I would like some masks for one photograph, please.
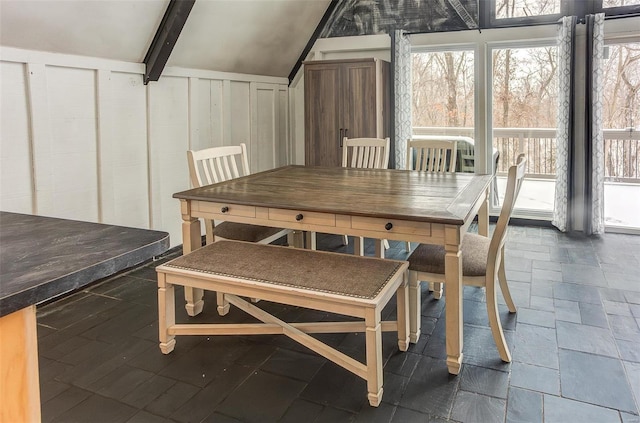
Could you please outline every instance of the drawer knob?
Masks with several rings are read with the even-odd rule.
[[[223,213],[227,213],[229,210],[230,209],[226,206],[225,206],[221,208],[221,212]]]
[[[298,221],[301,221],[303,219],[303,215],[301,214],[297,214],[295,218],[297,222]]]
[[[386,222],[385,229],[388,231],[392,229],[393,228],[393,224],[390,222],[388,222],[387,224]]]

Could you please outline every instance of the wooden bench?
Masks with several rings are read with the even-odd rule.
[[[407,262],[234,241],[219,241],[180,257],[157,267],[158,277],[159,325],[160,349],[166,355],[176,347],[175,335],[216,335],[283,334],[368,381],[368,401],[373,406],[379,406],[383,391],[382,348],[381,331],[397,331],[399,349],[406,352],[409,342]],[[222,292],[224,300],[253,316],[264,323],[228,324],[176,324],[174,285]],[[253,298],[361,318],[364,321],[286,323],[238,296]],[[309,333],[344,333],[365,332],[366,360],[364,364],[312,337]],[[397,321],[381,321],[382,310],[395,293],[397,297]]]

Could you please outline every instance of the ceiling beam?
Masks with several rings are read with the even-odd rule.
[[[338,0],[331,0],[331,1],[324,14],[322,18],[311,37],[289,75],[288,79],[290,84],[297,73],[306,57],[315,43],[334,10],[338,4]]]
[[[157,81],[160,76],[185,24],[191,10],[196,0],[170,0],[169,4],[152,42],[144,58],[145,69],[144,80],[145,86],[150,81]]]

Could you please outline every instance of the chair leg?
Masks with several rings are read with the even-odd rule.
[[[358,236],[354,237],[354,255],[364,256],[364,238],[362,237],[356,237]]]
[[[347,235],[343,235],[343,245],[347,246],[349,244],[349,240]]]
[[[316,250],[317,248],[317,233],[315,232],[306,232],[304,237],[304,248],[312,250]]]
[[[389,249],[390,247],[388,240],[384,239],[383,241],[385,250],[386,249]]]
[[[375,245],[375,257],[384,258],[385,255],[384,240],[374,239]],[[364,238],[362,238],[362,242],[364,243]]]
[[[421,297],[420,282],[418,279],[417,272],[409,270],[409,337],[411,343],[417,343],[421,332],[421,321],[420,317],[421,309]]]
[[[499,317],[496,290],[495,275],[488,275],[487,278],[494,278],[494,281],[487,280],[486,287],[486,300],[488,316],[489,321],[493,337],[501,359],[505,362],[511,362],[511,355],[505,339],[501,323]]]
[[[411,249],[410,242],[406,242],[405,245],[405,250],[406,252],[410,252]]]
[[[205,232],[205,236],[206,244],[208,245],[213,243],[214,241],[213,221],[209,219],[204,219]]]
[[[434,299],[441,299],[443,291],[443,285],[445,284],[434,282],[429,282],[428,284],[428,288],[430,292],[432,292]]]
[[[502,258],[499,266],[498,273],[498,277],[502,293],[508,308],[511,313],[516,313],[516,307],[511,295],[506,278],[506,274],[504,266],[504,247],[501,252]]]

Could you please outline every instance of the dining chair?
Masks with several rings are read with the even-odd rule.
[[[344,137],[342,141],[342,167],[377,169],[384,169],[388,168],[390,139],[388,138],[381,139],[377,138],[350,138]]]
[[[457,157],[457,141],[453,140],[439,140],[409,139],[407,142],[407,169],[420,171],[442,173],[455,173]]]
[[[344,137],[342,144],[342,167],[376,169],[388,169],[390,149],[390,138],[350,138]],[[363,255],[364,241],[364,237],[359,237],[359,242],[354,247],[354,253],[356,249]],[[383,244],[378,247],[380,256],[383,256],[384,249],[390,248],[387,239],[381,241]],[[344,245],[348,245],[348,236],[344,234]]]
[[[491,238],[471,233],[465,233],[461,245],[463,284],[478,287],[484,287],[486,291],[486,302],[489,322],[494,340],[502,360],[506,362],[511,362],[511,355],[505,339],[498,312],[496,284],[497,280],[510,313],[516,313],[516,308],[508,287],[504,264],[504,247],[508,225],[525,173],[526,159],[524,154],[520,154],[517,159],[517,163],[509,168],[504,202],[498,220]],[[443,246],[420,244],[409,257],[409,276],[411,286],[416,286],[422,281],[428,281],[436,299],[441,298],[443,286],[445,282],[445,250]]]
[[[455,173],[457,157],[457,140],[437,139],[407,139],[407,153],[406,166],[407,170],[440,173]],[[405,242],[405,249],[408,253],[411,248],[409,242]]]
[[[194,187],[200,187],[233,179],[250,174],[246,144],[242,143],[240,145],[213,147],[200,150],[188,150],[187,155],[191,182]],[[222,240],[233,240],[268,244],[286,235],[288,245],[294,245],[293,230],[256,225],[222,221],[215,224],[211,219],[204,219],[206,245]],[[223,315],[228,312],[229,306],[225,301],[223,293],[217,292],[217,301],[219,313]],[[189,301],[193,302],[192,288],[185,288],[185,296]],[[252,298],[252,302],[258,302],[257,298]]]
[[[189,149],[187,153],[191,182],[194,187],[199,187],[229,180],[250,174],[246,145],[242,142],[240,145],[215,147],[195,151]],[[291,246],[292,242],[292,230],[231,222],[221,222],[214,225],[210,219],[204,219],[207,244],[223,239],[262,243],[270,243],[286,235]]]

